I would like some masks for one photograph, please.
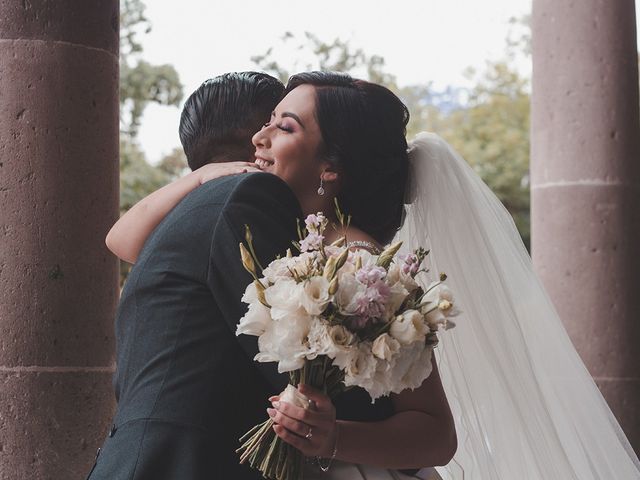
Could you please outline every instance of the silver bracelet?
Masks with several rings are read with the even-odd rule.
[[[329,471],[331,465],[337,454],[338,448],[337,449],[339,430],[339,425],[336,421],[336,430],[334,446],[332,454],[328,461],[327,465],[323,465],[322,461],[322,457],[317,456],[316,461],[321,471],[325,473]]]

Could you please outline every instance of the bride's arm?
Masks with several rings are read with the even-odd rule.
[[[117,221],[108,233],[105,242],[110,251],[121,259],[130,263],[135,263],[139,253],[150,234],[171,210],[190,192],[203,183],[223,176],[254,171],[260,171],[254,163],[240,162],[228,162],[222,163],[208,164],[182,177],[152,193],[138,202]]]
[[[319,456],[331,458],[335,444],[337,451],[335,458],[350,463],[373,465],[390,469],[419,469],[425,467],[445,465],[451,460],[457,448],[457,440],[453,418],[442,386],[434,357],[432,358],[433,371],[418,389],[413,391],[407,390],[397,395],[392,396],[396,413],[385,420],[374,422],[335,421],[335,410],[327,396],[304,386],[299,387],[302,393],[316,402],[318,412],[311,412],[284,402],[278,404],[277,413],[271,410],[270,414],[275,414],[274,421],[278,424],[273,428],[282,439],[299,449],[307,456]],[[313,441],[303,438],[312,424]]]
[[[388,419],[377,422],[355,422],[339,421],[338,458],[344,461],[355,463],[371,464],[392,469],[407,469],[446,465],[452,458],[457,448],[457,438],[453,418],[442,386],[434,356],[432,360],[433,371],[418,389],[405,391],[392,397],[396,413]]]

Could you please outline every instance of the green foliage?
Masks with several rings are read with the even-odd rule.
[[[136,140],[144,110],[150,103],[178,106],[183,96],[182,86],[176,71],[171,65],[153,65],[142,59],[143,48],[139,36],[147,34],[151,31],[151,25],[145,14],[145,4],[140,0],[121,0],[120,31],[120,123],[121,127],[120,144],[120,212],[124,213],[142,198],[173,180],[182,173],[186,164],[183,152],[179,149],[166,156],[156,167],[148,163]],[[121,261],[121,285],[126,279],[130,266]]]
[[[156,168],[148,163],[136,140],[142,114],[149,103],[177,106],[182,98],[182,86],[177,73],[171,65],[152,65],[142,59],[143,49],[139,37],[150,32],[151,26],[144,12],[145,6],[141,0],[122,0],[121,7],[120,95],[121,111],[120,172],[121,197],[120,202],[120,209],[123,213],[145,196],[164,185],[176,177],[178,171],[182,171],[186,163],[179,153],[174,152],[160,162]]]
[[[161,171],[168,177],[169,181],[172,181],[184,175],[189,171],[186,157],[182,148],[175,148],[172,152],[164,156],[157,165],[157,168]]]
[[[178,106],[183,96],[182,86],[177,72],[172,65],[152,65],[143,60],[138,60],[133,66],[121,61],[120,70],[120,86],[121,124],[123,133],[133,137],[137,135],[140,125],[140,120],[146,106],[150,103],[156,103],[162,105]]]
[[[120,27],[120,87],[121,129],[122,133],[132,138],[136,137],[140,124],[140,120],[146,106],[150,103],[178,106],[183,96],[182,86],[177,72],[172,65],[152,65],[141,58],[143,48],[139,39],[140,35],[148,34],[151,30],[151,25],[145,14],[145,6],[142,0],[121,0]]]
[[[162,187],[167,183],[169,176],[159,168],[151,165],[147,162],[143,153],[137,144],[126,139],[121,139],[120,143],[121,155],[120,196],[120,205],[121,213],[124,213],[145,196]]]
[[[444,138],[464,157],[498,197],[512,215],[525,245],[530,248],[530,209],[529,164],[530,141],[529,137],[530,97],[526,88],[529,83],[501,61],[489,65],[486,70],[477,80],[475,88],[471,90],[469,102],[462,108],[455,110],[440,119],[438,133]]]

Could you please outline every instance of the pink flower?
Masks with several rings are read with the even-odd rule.
[[[316,214],[311,214],[307,216],[305,220],[305,224],[308,230],[312,232],[317,232],[320,227],[324,221],[326,219],[321,211]]]
[[[390,297],[391,291],[389,286],[381,280],[377,280],[376,282],[368,286],[364,293],[357,300],[357,305],[356,312],[361,316],[367,319],[370,318],[379,318],[384,316],[386,304]]]
[[[383,267],[376,266],[372,265],[366,265],[356,272],[356,279],[361,283],[365,285],[369,286],[382,280],[386,276],[387,272]]]
[[[402,255],[398,257],[403,261],[402,270],[403,274],[408,274],[415,275],[419,271],[420,263],[418,258],[415,254],[411,253],[412,254]]]
[[[313,250],[318,250],[321,248],[324,238],[324,236],[312,232],[307,235],[300,243],[300,248],[302,252],[305,252]]]

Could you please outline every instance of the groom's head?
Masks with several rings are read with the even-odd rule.
[[[236,160],[241,161],[249,161],[253,159],[254,147],[251,141],[252,136],[269,118],[271,113],[283,94],[285,88],[280,81],[267,74],[255,72],[235,72],[218,76],[206,81],[187,99],[180,118],[179,134],[190,168],[194,170],[208,163]]]

